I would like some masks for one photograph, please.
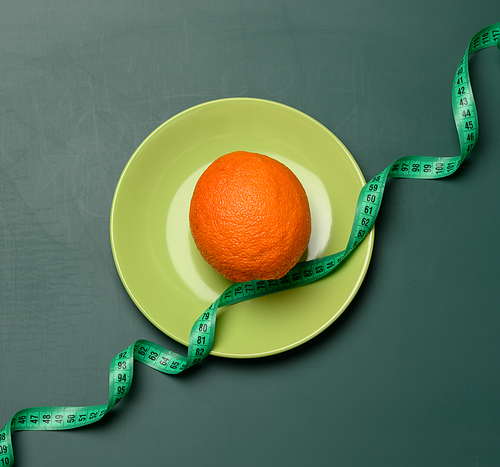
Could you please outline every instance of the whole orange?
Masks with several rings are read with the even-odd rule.
[[[219,157],[203,172],[195,187],[190,206],[189,219],[192,236],[201,256],[221,275],[234,282],[253,280],[277,279],[284,276],[298,261],[308,245],[311,231],[311,221],[309,205],[305,190],[293,172],[279,161],[261,154],[242,151],[237,151]]]

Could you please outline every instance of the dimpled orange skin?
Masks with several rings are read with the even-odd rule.
[[[274,159],[264,155],[242,151],[236,151],[220,157],[213,162],[200,177],[194,190],[190,206],[189,219],[192,236],[201,255],[216,271],[231,281],[240,282],[281,278],[297,263],[307,247],[311,232],[311,216],[306,192],[298,179],[288,167]]]

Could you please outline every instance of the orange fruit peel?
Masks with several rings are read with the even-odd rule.
[[[311,220],[308,199],[302,184],[291,170],[279,161],[265,155],[241,151],[237,151],[219,157],[204,171],[196,184],[190,204],[189,219],[191,234],[202,257],[221,275],[234,282],[242,282],[252,280],[268,280],[281,278],[298,262],[308,245],[311,232]]]

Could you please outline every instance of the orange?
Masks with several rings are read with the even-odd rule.
[[[203,172],[195,187],[190,206],[189,219],[192,236],[201,256],[221,275],[234,282],[282,278],[298,261],[308,246],[311,230],[311,221],[309,205],[306,193],[299,180],[290,169],[280,162],[270,157],[255,153],[237,151],[219,157]]]

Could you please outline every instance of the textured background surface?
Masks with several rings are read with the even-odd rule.
[[[109,214],[114,189],[125,164],[142,140],[164,120],[193,105],[216,98],[246,96],[276,100],[307,113],[333,131],[350,150],[368,179],[402,155],[456,155],[458,142],[451,112],[451,80],[470,38],[480,29],[500,19],[499,0],[472,2],[369,0],[335,1],[185,1],[3,0],[0,7],[0,425],[5,424],[18,409],[39,405],[94,405],[108,402],[108,366],[112,357],[140,337],[184,353],[184,349],[154,328],[137,310],[125,292],[114,267],[109,240]],[[447,466],[492,466],[500,464],[500,356],[498,298],[499,226],[500,52],[490,48],[471,59],[471,74],[480,120],[480,137],[474,153],[454,177],[438,181],[390,180],[377,226],[375,250],[367,278],[354,302],[331,328],[304,346],[279,356],[247,361],[210,358],[202,365],[176,377],[165,376],[138,364],[131,393],[104,420],[94,426],[66,432],[17,432],[13,440],[17,466],[89,465],[232,465]]]

